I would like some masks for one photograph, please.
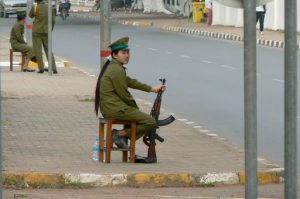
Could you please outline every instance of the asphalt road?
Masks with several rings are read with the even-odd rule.
[[[185,118],[213,134],[217,134],[221,137],[225,138],[235,145],[242,148],[244,144],[243,115],[243,44],[239,43],[208,39],[176,33],[164,32],[152,29],[124,26],[113,24],[112,29],[112,40],[125,36],[130,36],[131,59],[127,67],[128,75],[149,84],[159,84],[158,79],[164,76],[167,80],[167,90],[163,98],[163,107],[176,114],[177,118]],[[258,107],[258,152],[261,157],[283,166],[284,122],[284,105],[283,101],[284,93],[283,73],[284,69],[283,50],[274,48],[258,47],[257,52]],[[99,71],[100,32],[99,23],[69,18],[65,21],[57,20],[57,24],[53,33],[53,48],[56,55],[68,60],[92,75],[98,75]],[[0,34],[8,35],[13,19],[6,20],[0,19]],[[155,97],[153,94],[137,93],[136,97],[143,98],[153,101]],[[300,136],[298,136],[298,146],[300,146]]]

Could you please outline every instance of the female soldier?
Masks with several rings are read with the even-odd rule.
[[[166,87],[161,85],[152,87],[146,84],[140,82],[127,76],[124,66],[129,62],[129,53],[128,42],[129,38],[125,37],[114,42],[110,45],[111,51],[112,61],[107,61],[104,65],[99,75],[95,93],[95,111],[97,116],[99,108],[104,117],[109,117],[120,120],[135,121],[137,122],[137,139],[148,133],[151,129],[156,127],[155,120],[150,115],[140,111],[134,99],[128,90],[128,88],[136,89],[147,92],[158,92]],[[130,138],[130,129],[125,127],[125,129],[119,130],[113,130],[112,142],[121,148],[128,148],[124,138],[126,137]]]

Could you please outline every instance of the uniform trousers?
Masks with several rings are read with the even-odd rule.
[[[32,38],[34,52],[36,56],[37,61],[39,69],[40,70],[44,70],[44,64],[43,60],[42,47],[43,47],[48,60],[49,60],[48,55],[48,33],[33,33]],[[52,70],[56,71],[56,65],[53,53],[52,54]]]
[[[26,59],[32,59],[30,58],[34,57],[34,55],[33,48],[30,46],[24,43],[12,43],[11,46],[13,50],[17,52],[21,52],[24,56],[25,54]]]
[[[116,113],[104,115],[105,118],[109,117],[120,120],[133,121],[135,121],[137,124],[137,139],[141,138],[144,135],[148,133],[151,129],[156,128],[156,124],[155,119],[150,116],[150,115],[140,111],[139,109],[133,107],[129,107],[124,110],[119,111]],[[130,138],[130,133],[131,135],[130,128],[130,127],[125,126],[125,130],[128,137]]]

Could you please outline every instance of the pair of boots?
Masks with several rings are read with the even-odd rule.
[[[114,143],[119,148],[129,149],[129,146],[127,145],[124,137],[119,135],[119,131],[115,129],[113,129],[112,132],[112,144]]]

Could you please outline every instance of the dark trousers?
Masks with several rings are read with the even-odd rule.
[[[264,29],[264,24],[265,12],[256,12],[256,24],[259,20],[260,27],[260,31],[263,31]]]

